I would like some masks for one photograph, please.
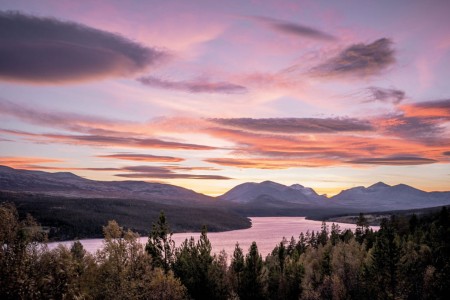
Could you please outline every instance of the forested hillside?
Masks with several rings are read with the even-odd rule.
[[[176,232],[199,231],[203,225],[207,225],[210,231],[221,231],[247,228],[251,227],[250,219],[219,205],[196,205],[189,202],[180,202],[167,204],[149,200],[108,198],[86,198],[55,196],[30,193],[16,193],[0,191],[0,203],[4,201],[14,203],[19,213],[23,218],[29,213],[43,225],[48,233],[48,238],[52,240],[67,240],[87,238],[97,238],[103,236],[102,227],[110,220],[115,220],[126,228],[144,235],[148,234],[152,223],[158,216],[161,211],[165,212],[171,221],[172,229]]]
[[[72,299],[77,298],[100,299],[437,299],[445,299],[450,291],[450,218],[448,210],[444,207],[439,213],[417,217],[394,217],[383,220],[379,232],[374,232],[370,229],[364,216],[360,215],[356,231],[342,231],[334,223],[330,227],[324,223],[321,231],[302,233],[297,237],[281,241],[266,258],[262,258],[255,243],[248,249],[241,249],[237,243],[234,253],[213,255],[205,227],[198,241],[187,240],[176,249],[171,239],[170,227],[164,214],[160,214],[149,235],[148,242],[144,249],[137,241],[137,234],[129,230],[125,230],[114,221],[110,221],[103,229],[106,245],[94,255],[86,253],[78,241],[69,249],[62,246],[50,251],[42,244],[45,237],[36,222],[30,217],[20,220],[16,208],[10,204],[1,204],[0,209],[0,272],[0,299]]]

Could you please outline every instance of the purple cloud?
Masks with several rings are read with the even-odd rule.
[[[350,118],[263,118],[259,119],[247,118],[231,118],[229,119],[209,119],[213,122],[222,125],[259,132],[288,133],[323,133],[342,132],[365,131],[372,131],[373,129],[372,125],[367,121]]]
[[[163,156],[146,154],[126,153],[114,153],[116,154],[103,155],[99,155],[96,157],[105,158],[110,158],[124,160],[135,161],[156,162],[180,162],[185,160],[183,158],[168,156]]]
[[[171,81],[162,79],[155,77],[149,76],[139,78],[138,81],[147,86],[164,89],[183,91],[193,93],[210,93],[233,94],[242,94],[247,92],[247,88],[243,86],[227,82],[215,82],[198,80],[188,81]]]
[[[267,26],[272,29],[282,33],[293,35],[300,37],[304,37],[328,41],[333,41],[338,40],[334,36],[314,28],[306,26],[291,22],[276,19],[267,17],[255,16],[250,18],[255,20]]]
[[[145,178],[168,179],[204,179],[223,180],[227,180],[232,178],[218,175],[205,175],[193,174],[177,173],[176,171],[182,170],[189,171],[199,170],[203,170],[206,168],[190,167],[168,166],[132,166],[121,168],[121,170],[132,173],[127,173],[117,174],[114,176],[129,178]]]
[[[92,28],[78,23],[63,21],[52,18],[45,18],[28,15],[17,12],[0,12],[0,80],[53,84],[96,79],[114,76],[128,76],[142,71],[149,67],[167,59],[168,55],[165,51],[146,47],[117,34]]]
[[[405,92],[400,90],[387,88],[373,87],[368,87],[367,90],[368,91],[370,95],[368,100],[364,101],[365,102],[374,102],[376,101],[381,102],[385,102],[389,103],[398,104],[405,99]]]
[[[312,69],[312,73],[321,76],[342,76],[344,75],[364,77],[376,75],[395,62],[394,51],[392,48],[392,40],[385,38],[381,38],[369,44],[364,44],[362,43],[349,46],[336,56],[330,59],[324,63]]]
[[[57,141],[65,143],[83,143],[88,145],[109,146],[121,146],[141,148],[155,148],[164,149],[187,150],[211,150],[216,149],[215,147],[186,143],[166,141],[160,139],[152,138],[126,137],[118,136],[96,135],[68,135],[48,134],[36,135],[35,136],[49,139],[53,141]]]
[[[388,157],[379,157],[361,158],[349,161],[349,163],[357,164],[380,165],[393,165],[397,166],[402,165],[417,165],[437,163],[437,160],[422,157],[414,156],[390,156]]]
[[[216,147],[194,144],[178,142],[167,141],[155,138],[128,137],[101,135],[79,135],[53,134],[43,133],[43,134],[21,131],[5,129],[0,128],[0,133],[24,137],[28,140],[37,143],[58,143],[82,145],[113,147],[124,147],[156,149],[192,150],[212,150],[217,149]]]
[[[403,115],[393,115],[391,116],[386,116],[374,122],[381,124],[380,129],[384,134],[400,137],[405,139],[412,140],[431,145],[439,145],[447,142],[442,138],[445,131],[445,129],[439,119],[424,117],[407,117]]]

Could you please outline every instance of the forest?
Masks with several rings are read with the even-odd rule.
[[[419,216],[393,216],[382,221],[380,229],[375,232],[370,229],[364,215],[360,214],[355,232],[340,229],[338,225],[323,223],[321,231],[301,233],[290,239],[283,239],[266,258],[262,257],[255,242],[247,249],[242,249],[237,243],[233,253],[221,252],[213,255],[205,226],[196,242],[192,237],[175,248],[168,220],[162,211],[150,231],[147,244],[143,246],[137,242],[138,234],[130,230],[125,230],[115,221],[110,221],[103,227],[104,247],[95,254],[87,253],[80,242],[75,242],[70,249],[62,246],[50,251],[45,245],[46,235],[30,215],[21,219],[14,204],[4,203],[0,205],[0,299],[7,299],[349,299],[446,299],[450,292],[450,218],[448,209],[444,207],[440,212]]]

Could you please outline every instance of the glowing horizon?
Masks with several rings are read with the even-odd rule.
[[[431,6],[419,1],[380,2],[356,1],[333,3],[322,1],[285,1],[169,2],[151,1],[126,3],[121,1],[71,3],[51,0],[38,3],[7,0],[0,3],[0,164],[18,168],[49,171],[67,171],[94,180],[140,180],[170,183],[210,195],[220,195],[240,183],[270,180],[288,185],[299,183],[329,196],[354,186],[368,186],[379,181],[392,185],[403,183],[427,191],[450,191],[450,87],[447,82],[450,75],[449,3],[443,1]]]

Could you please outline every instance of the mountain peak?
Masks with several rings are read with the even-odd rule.
[[[286,188],[286,186],[282,184],[272,181],[266,180],[268,181],[264,181],[258,184],[261,186],[263,186],[268,188],[272,188],[277,190],[281,190]]]
[[[303,185],[299,184],[293,184],[289,187],[291,188],[299,190],[303,190],[305,187]]]
[[[319,195],[312,189],[299,184],[295,184],[288,186],[272,181],[265,181],[258,183],[247,183],[241,184],[233,188],[221,196],[221,199],[243,203],[249,203],[257,201],[259,203],[268,199],[273,202],[274,199],[280,203],[289,203],[289,205],[295,204],[319,206],[323,204],[325,197]]]
[[[57,172],[53,173],[53,175],[58,177],[59,178],[81,178],[81,177],[70,172]]]
[[[386,184],[385,183],[380,181],[381,182],[378,182],[368,187],[369,188],[373,189],[376,188],[386,188],[391,187],[390,185]]]
[[[267,180],[262,182],[259,184],[266,185],[282,185],[278,183],[273,181]]]

